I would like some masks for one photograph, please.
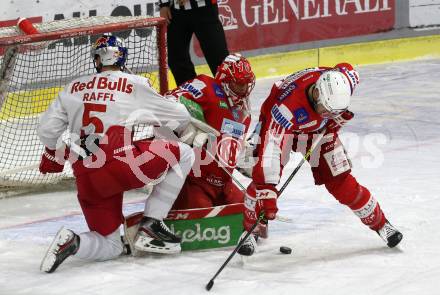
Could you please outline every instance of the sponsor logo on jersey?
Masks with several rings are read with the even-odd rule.
[[[193,97],[197,99],[198,98],[202,97],[203,95],[202,89],[206,87],[206,84],[200,80],[196,79],[195,79],[190,83],[185,83],[179,87],[184,90],[185,90],[190,93],[191,93]]]
[[[288,97],[296,88],[297,87],[295,83],[293,82],[287,86],[283,91],[282,93],[278,98],[279,101],[282,101]]]
[[[205,119],[203,110],[201,106],[197,103],[183,96],[180,96],[179,98],[180,102],[184,105],[193,118],[195,118],[203,122],[206,122]]]
[[[225,185],[225,184],[222,178],[214,175],[209,175],[211,176],[205,177],[206,181],[212,185],[219,187],[221,187]]]
[[[216,96],[220,97],[221,98],[225,98],[225,94],[223,90],[219,85],[215,84],[213,84],[214,91]]]
[[[222,165],[226,167],[233,168],[235,167],[237,162],[237,158],[241,150],[243,149],[242,146],[241,140],[237,140],[236,138],[229,136],[225,137],[223,137],[219,142],[217,146],[217,156]]]
[[[294,115],[297,123],[300,124],[308,121],[309,119],[309,115],[305,108],[300,108],[295,110],[294,111]]]
[[[226,102],[221,100],[219,102],[219,107],[221,108],[228,109],[229,108]]]
[[[70,89],[71,94],[82,91],[87,90],[95,89],[102,90],[108,90],[122,92],[129,94],[133,91],[133,84],[128,83],[128,79],[120,77],[117,81],[111,81],[106,77],[99,77],[98,80],[96,76],[89,81],[85,82],[78,82],[80,81],[74,82],[71,86],[71,91]]]
[[[238,138],[242,137],[245,132],[245,125],[241,123],[236,122],[226,118],[224,118],[222,124],[220,131],[222,133],[230,135],[233,137]]]
[[[275,122],[276,122],[283,127],[287,129],[291,128],[293,124],[291,121],[294,117],[294,116],[287,107],[283,104],[279,105],[281,106],[275,105],[273,106],[271,110],[272,117],[274,118]]]

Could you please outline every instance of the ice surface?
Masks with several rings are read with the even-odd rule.
[[[440,294],[440,155],[440,77],[440,59],[359,67],[361,82],[351,105],[356,117],[344,129],[344,141],[354,164],[353,173],[377,198],[390,221],[404,233],[404,239],[398,249],[388,249],[376,234],[362,225],[356,216],[336,201],[321,187],[314,187],[308,164],[303,166],[279,201],[280,215],[293,219],[291,223],[275,221],[270,224],[270,238],[261,243],[257,253],[245,262],[235,257],[215,281],[211,294],[327,294],[350,295],[373,294]],[[39,273],[40,261],[58,227],[64,225],[78,231],[87,230],[74,193],[65,191],[38,194],[0,200],[0,294],[76,294],[80,295],[111,294],[126,295],[145,294],[206,294],[204,287],[233,249],[226,249],[184,253],[174,256],[153,255],[142,258],[124,257],[110,262],[88,263],[72,258],[63,263],[54,274]],[[275,79],[259,79],[253,95],[253,112],[257,113],[259,104],[267,95]],[[141,192],[129,192],[126,198],[126,211],[141,210],[143,196]],[[281,245],[292,247],[292,255],[278,253]],[[299,157],[295,158],[287,167],[286,176],[295,167]]]

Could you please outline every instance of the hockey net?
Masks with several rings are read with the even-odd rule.
[[[40,116],[55,98],[60,90],[73,79],[80,76],[90,74],[95,71],[90,52],[91,44],[104,33],[110,33],[122,38],[128,50],[127,68],[134,73],[147,77],[155,88],[162,93],[167,90],[167,75],[165,37],[165,22],[163,18],[140,17],[91,17],[49,22],[33,25],[39,33],[26,35],[16,26],[0,29],[0,190],[13,187],[27,187],[55,183],[72,176],[71,168],[67,164],[63,173],[41,175],[37,169],[44,147],[39,140],[36,131]]]

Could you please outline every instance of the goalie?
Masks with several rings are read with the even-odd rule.
[[[116,258],[124,252],[119,228],[124,219],[122,212],[123,193],[128,190],[141,187],[153,181],[157,183],[150,197],[146,200],[143,219],[135,240],[135,249],[142,251],[165,253],[180,253],[180,238],[174,235],[162,221],[172,206],[193,164],[194,154],[190,146],[181,142],[174,134],[180,135],[184,134],[187,143],[195,137],[190,135],[195,131],[200,134],[217,131],[202,123],[193,125],[194,120],[183,105],[172,99],[163,97],[150,87],[147,79],[124,72],[128,51],[120,39],[114,36],[104,35],[95,42],[91,51],[97,73],[75,79],[65,87],[41,118],[38,134],[45,148],[39,168],[41,173],[57,173],[62,171],[67,157],[72,164],[78,192],[77,196],[90,231],[78,234],[63,227],[59,230],[42,261],[40,269],[51,274],[68,257],[73,255],[82,259],[100,261]],[[153,131],[158,125],[169,132],[169,138],[157,138],[154,132],[145,133],[143,138],[133,141],[133,127],[146,123]],[[66,128],[70,131],[73,142],[69,150],[57,150],[57,144]]]
[[[175,210],[198,208],[205,208],[222,205],[243,202],[244,194],[233,182],[230,175],[237,164],[237,157],[241,153],[245,135],[250,123],[249,96],[255,85],[255,76],[247,59],[239,54],[228,55],[218,69],[214,78],[204,75],[199,75],[194,79],[186,82],[168,94],[178,99],[185,104],[192,115],[216,129],[221,134],[214,141],[210,142],[201,149],[196,147],[196,159],[192,169],[173,207]]]

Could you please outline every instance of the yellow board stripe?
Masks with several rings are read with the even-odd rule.
[[[58,93],[62,88],[56,87],[46,88],[27,91],[20,91],[8,93],[0,113],[0,120],[4,120],[14,118],[14,119],[32,116],[40,113],[46,110],[52,101],[56,97]]]

